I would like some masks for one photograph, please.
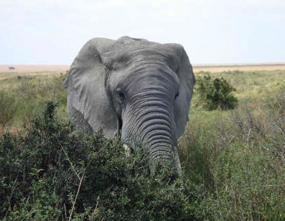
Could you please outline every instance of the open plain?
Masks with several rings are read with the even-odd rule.
[[[20,76],[28,76],[47,75],[53,75],[57,73],[64,73],[69,69],[69,65],[0,65],[0,80],[3,79]]]
[[[39,75],[50,75],[58,73],[65,73],[69,69],[70,65],[0,65],[0,80],[3,79],[17,76],[22,75],[28,75],[32,76]],[[194,64],[193,69],[195,73],[200,71],[209,72],[214,72],[233,71],[237,70],[242,71],[248,71],[281,70],[285,70],[285,62],[283,63],[255,63],[233,64]],[[15,68],[11,70],[9,68]]]
[[[193,65],[194,72],[204,71],[205,72],[215,72],[232,71],[236,70],[243,71],[251,71],[278,70],[285,70],[285,63],[243,63],[239,64],[199,64]]]

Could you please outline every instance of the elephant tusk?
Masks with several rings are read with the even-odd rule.
[[[182,170],[180,161],[177,148],[175,145],[174,150],[174,155],[175,165],[177,169],[178,174],[181,175],[182,175]]]
[[[128,145],[124,144],[123,143],[123,147],[125,151],[126,156],[129,157],[130,157],[131,151],[131,149]]]

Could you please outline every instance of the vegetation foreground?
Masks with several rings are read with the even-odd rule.
[[[66,93],[63,85],[64,73],[56,77],[42,76],[27,77],[21,76],[0,81],[0,125],[1,129],[0,146],[0,218],[4,220],[285,220],[285,214],[285,164],[285,71],[268,71],[248,72],[232,71],[232,72],[210,73],[212,77],[225,78],[235,89],[234,94],[238,99],[238,107],[230,111],[216,110],[206,111],[196,93],[193,98],[188,126],[179,144],[179,153],[183,168],[183,177],[174,180],[171,172],[165,168],[149,174],[146,156],[142,148],[127,159],[119,140],[109,140],[104,138],[100,132],[94,135],[74,134],[68,123],[66,109]],[[209,75],[204,72],[198,72],[195,77]]]

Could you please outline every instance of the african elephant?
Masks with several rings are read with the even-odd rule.
[[[178,138],[183,134],[188,119],[188,115],[195,79],[188,57],[183,47],[178,44],[161,44],[141,39],[122,37],[117,40],[113,40],[102,38],[94,38],[88,41],[82,48],[72,64],[65,83],[68,93],[68,111],[70,122],[80,128],[86,128],[95,132],[102,128],[106,137],[112,138],[119,134],[124,143],[133,149],[138,142],[147,143],[149,148],[149,156],[150,162],[160,159],[175,163],[177,170],[181,173],[181,168],[176,146]]]

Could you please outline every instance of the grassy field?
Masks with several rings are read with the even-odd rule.
[[[41,65],[35,65],[31,66],[27,65],[15,65],[16,69],[10,72],[7,72],[8,65],[0,65],[0,91],[7,94],[14,102],[8,102],[11,107],[17,109],[9,121],[1,120],[6,122],[5,125],[13,128],[20,127],[23,123],[27,123],[33,114],[37,113],[44,101],[51,100],[60,102],[59,115],[67,119],[65,107],[66,102],[65,99],[66,93],[62,83],[66,73],[68,66],[60,65],[49,66]],[[285,66],[276,65],[268,66],[264,66],[260,64],[260,66],[237,66],[231,65],[227,66],[217,65],[219,72],[215,72],[216,68],[211,65],[207,65],[200,68],[194,68],[195,76],[202,76],[208,73],[215,77],[224,78],[232,84],[237,90],[235,94],[239,100],[240,107],[246,105],[252,108],[259,107],[261,100],[275,93],[284,83]],[[199,105],[195,103],[196,98],[195,94],[192,103],[191,116],[197,114],[201,115]],[[262,70],[270,67],[278,68],[281,70]],[[201,111],[206,115],[213,115],[212,111],[208,113]],[[230,72],[227,67],[237,68]],[[245,68],[250,71],[241,71]],[[254,67],[258,70],[253,71]]]
[[[2,79],[4,77],[2,76],[8,77],[12,77],[20,73],[22,75],[31,75],[29,74],[36,75],[34,74],[39,75],[46,73],[57,72],[64,72],[69,69],[69,65],[0,65],[0,74]],[[11,70],[9,68],[15,68]]]
[[[31,119],[34,115],[42,110],[43,105],[47,100],[51,100],[60,103],[59,115],[67,119],[67,114],[65,106],[66,104],[66,92],[63,83],[65,76],[63,72],[53,72],[49,73],[45,72],[33,73],[25,73],[17,73],[16,77],[11,77],[0,80],[0,87],[1,105],[0,122],[2,132],[6,128],[10,128],[10,130],[15,131],[24,125],[28,125]],[[0,79],[1,79],[2,72],[0,74]],[[3,75],[7,75],[4,72]]]
[[[238,109],[228,111],[207,111],[203,109],[196,94],[193,96],[189,122],[185,133],[179,141],[179,153],[183,166],[184,178],[192,183],[194,197],[191,203],[192,216],[199,220],[285,220],[285,187],[284,183],[285,173],[285,69],[276,70],[252,69],[246,71],[237,68],[230,71],[226,68],[219,72],[206,72],[210,68],[195,72],[196,77],[203,76],[209,74],[214,77],[225,79],[236,88],[235,94],[239,101]],[[55,71],[48,74],[41,72],[32,76],[30,73],[20,72],[11,77],[0,80],[0,120],[2,131],[7,130],[17,133],[17,129],[21,128],[23,124],[29,127],[32,117],[41,111],[45,102],[51,100],[59,104],[58,113],[60,118],[67,122],[66,101],[66,93],[62,83],[66,72]]]
[[[244,71],[262,71],[281,70],[285,70],[285,63],[253,63],[249,64],[245,63],[246,64],[217,64],[213,65],[209,64],[199,65],[193,65],[193,68],[195,72],[196,73],[203,71],[208,72],[214,72],[233,71],[237,71],[235,70]]]
[[[203,183],[207,190],[211,189],[201,205],[202,213],[212,213],[213,220],[280,220],[284,219],[285,206],[283,200],[285,192],[285,186],[283,182],[285,175],[284,159],[285,141],[285,70],[265,71],[241,71],[237,70],[214,73],[209,73],[213,77],[223,78],[230,82],[236,89],[235,95],[239,100],[239,105],[237,109],[232,111],[206,111],[202,109],[197,96],[193,97],[189,123],[185,134],[180,140],[180,154],[186,170],[191,178],[196,180],[199,185]],[[202,76],[208,73],[199,71],[195,76]]]

